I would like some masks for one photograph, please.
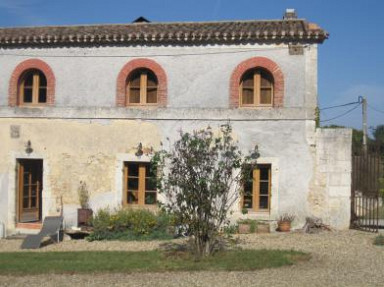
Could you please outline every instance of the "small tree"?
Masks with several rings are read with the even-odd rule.
[[[232,130],[230,124],[222,125],[219,136],[215,136],[210,127],[191,133],[180,132],[180,139],[176,141],[170,151],[162,151],[155,153],[152,162],[157,168],[164,167],[160,172],[158,169],[159,179],[158,186],[159,192],[164,194],[166,200],[162,205],[166,210],[175,214],[177,221],[188,229],[189,234],[193,235],[193,250],[197,259],[212,254],[217,242],[218,231],[227,220],[228,213],[232,206],[237,200],[242,190],[243,183],[250,174],[255,165],[259,154],[256,146],[248,156],[244,157],[231,136]]]

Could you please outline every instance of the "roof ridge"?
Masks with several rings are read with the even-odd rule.
[[[307,22],[307,20],[303,18],[298,18],[296,19],[253,19],[231,20],[205,21],[179,21],[157,22],[135,23],[128,22],[130,23],[111,23],[81,24],[59,25],[55,25],[33,26],[26,26],[0,27],[0,29],[17,29],[50,28],[65,28],[82,27],[86,27],[117,26],[133,26],[160,25],[195,24],[211,24],[234,23],[246,23],[269,22],[300,22],[302,21]]]

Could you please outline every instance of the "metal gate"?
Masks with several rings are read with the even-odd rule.
[[[378,232],[379,229],[384,229],[384,210],[383,199],[384,177],[384,162],[379,154],[371,153],[362,154],[360,155],[354,155],[352,159],[352,172],[351,217],[351,228],[374,232]]]

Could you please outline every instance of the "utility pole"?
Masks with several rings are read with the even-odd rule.
[[[367,105],[366,98],[364,97],[362,97],[362,111],[363,129],[363,151],[366,156],[367,153]]]

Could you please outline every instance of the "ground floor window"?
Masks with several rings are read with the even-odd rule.
[[[242,207],[248,209],[255,211],[270,211],[271,177],[271,164],[261,164],[251,171],[250,178],[244,185],[244,192],[242,200]]]
[[[156,180],[155,171],[148,162],[124,162],[124,178],[123,205],[155,205],[157,201],[156,184]]]

